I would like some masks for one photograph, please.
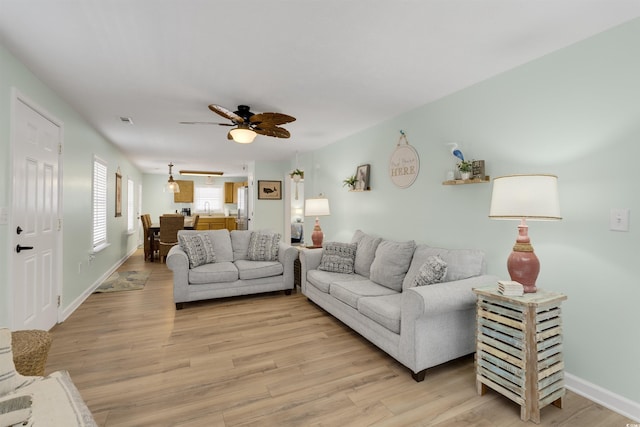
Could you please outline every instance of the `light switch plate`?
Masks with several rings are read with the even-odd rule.
[[[629,231],[629,215],[630,211],[626,208],[612,208],[610,212],[610,230],[615,231]]]

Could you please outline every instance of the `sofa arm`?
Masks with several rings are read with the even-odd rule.
[[[302,290],[306,285],[306,279],[307,271],[313,270],[317,268],[320,264],[322,256],[322,248],[315,248],[313,249],[307,249],[299,251],[299,257],[301,265],[301,282]]]
[[[189,261],[187,256],[183,249],[179,245],[175,245],[170,250],[167,256],[166,261],[167,267],[173,271],[173,284],[174,302],[177,303],[188,301],[188,288],[189,282],[188,278],[189,270]]]
[[[278,257],[279,261],[283,264],[283,278],[284,284],[286,289],[293,289],[294,285],[294,260],[298,258],[298,253],[297,249],[285,243],[280,242],[279,247]]]
[[[482,275],[460,280],[410,288],[403,291],[402,306],[402,315],[403,319],[415,319],[424,315],[434,315],[452,311],[467,310],[474,307],[476,303],[476,296],[473,291],[473,288],[495,284],[499,279],[498,277],[489,275]]]

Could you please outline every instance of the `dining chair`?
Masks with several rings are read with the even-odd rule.
[[[198,229],[197,228],[197,227],[199,220],[199,214],[197,214],[194,216],[192,228],[194,230]]]
[[[173,215],[162,215],[160,218],[160,228],[159,253],[161,262],[166,262],[166,257],[170,249],[178,243],[177,235],[178,231],[184,229],[184,216],[180,215],[177,216]]]
[[[155,253],[159,251],[159,245],[158,241],[153,234],[150,229],[151,225],[151,219],[150,214],[142,214],[140,217],[143,226],[144,244],[144,259],[147,260],[154,261]]]

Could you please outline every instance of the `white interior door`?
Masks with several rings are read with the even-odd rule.
[[[12,225],[10,229],[12,236],[12,266],[13,322],[12,329],[40,329],[49,330],[58,321],[58,291],[59,263],[57,250],[60,237],[59,222],[59,180],[58,175],[61,138],[61,127],[25,103],[17,96],[14,103],[13,134],[12,142],[13,154],[13,197]]]

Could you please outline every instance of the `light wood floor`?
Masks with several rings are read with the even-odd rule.
[[[68,320],[52,329],[53,340],[46,371],[67,369],[100,426],[468,426],[506,426],[535,425],[519,421],[519,406],[491,391],[481,397],[476,394],[472,356],[430,369],[424,382],[414,383],[408,370],[310,302],[298,292],[290,296],[278,293],[187,304],[184,310],[175,311],[172,299],[172,273],[163,264],[144,262],[139,251],[118,270],[150,270],[151,274],[144,290],[92,295]],[[542,411],[542,426],[622,426],[631,421],[568,391],[562,410],[550,405]]]

